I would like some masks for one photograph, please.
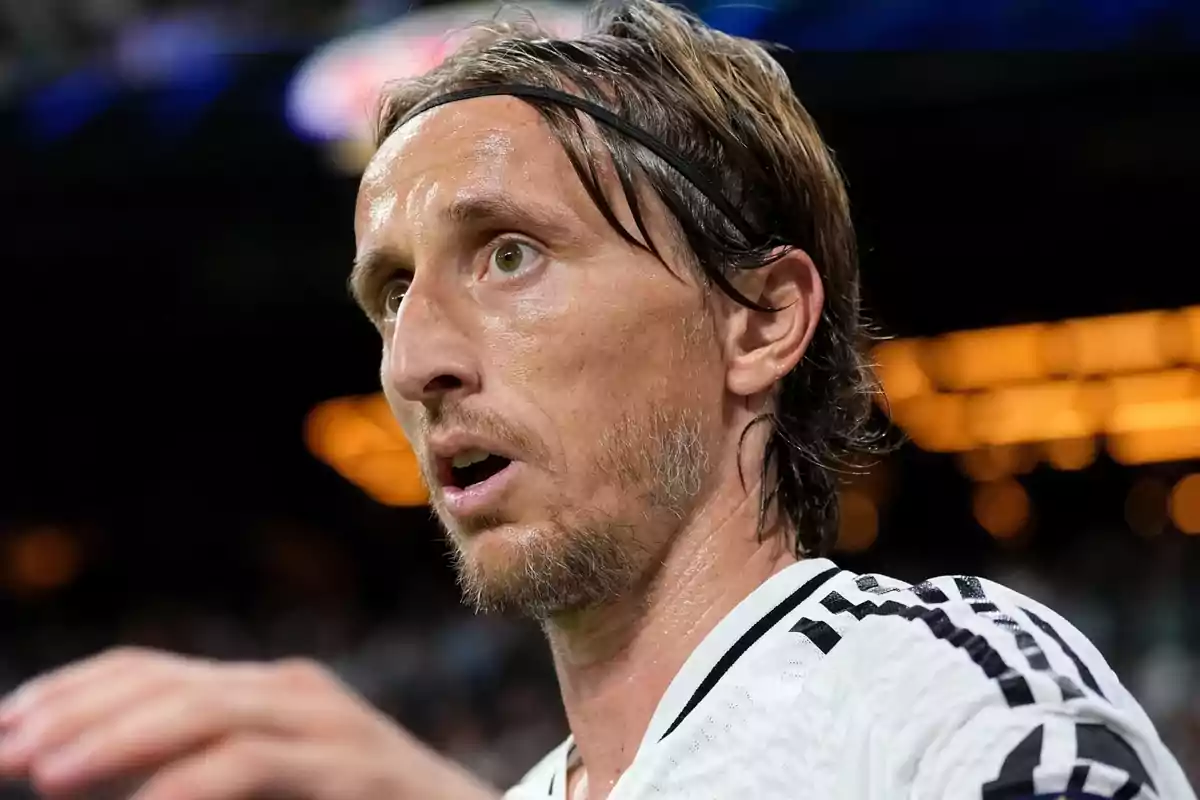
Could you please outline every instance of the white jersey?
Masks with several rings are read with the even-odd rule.
[[[944,577],[913,585],[882,576],[853,574],[822,559],[802,561],[769,579],[719,623],[689,657],[662,697],[633,761],[609,795],[612,800],[1004,800],[1102,798],[1109,800],[1195,800],[1196,796],[1147,717],[1092,644],[1063,618],[1036,602],[995,583],[971,577]],[[566,775],[575,751],[570,739],[545,758],[507,796],[507,800],[566,799]]]

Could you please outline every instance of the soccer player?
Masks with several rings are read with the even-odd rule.
[[[422,461],[436,511],[452,542],[464,595],[476,609],[520,612],[541,621],[553,653],[572,736],[531,771],[508,797],[571,800],[841,800],[1069,798],[1180,800],[1196,797],[1147,718],[1091,644],[1058,614],[1003,587],[970,577],[937,578],[917,585],[842,570],[824,557],[836,530],[838,476],[879,444],[869,424],[874,385],[864,354],[854,239],[846,194],[833,159],[780,69],[759,45],[720,34],[652,0],[632,0],[601,19],[593,33],[571,42],[500,26],[484,32],[429,75],[388,90],[379,119],[378,150],[366,171],[357,206],[353,293],[382,336],[382,387]],[[63,798],[119,780],[138,787],[138,800],[486,798],[496,794],[418,744],[309,663],[221,664],[120,650],[34,680],[0,708],[0,770]]]

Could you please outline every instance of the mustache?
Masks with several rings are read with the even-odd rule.
[[[496,440],[521,455],[523,461],[544,462],[548,460],[549,450],[545,444],[534,432],[491,411],[444,404],[426,410],[418,420],[418,431],[422,443],[441,430],[454,429]],[[427,454],[427,448],[422,447],[426,454],[422,459],[427,469],[432,469],[431,459]]]

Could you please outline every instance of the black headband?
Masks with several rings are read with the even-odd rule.
[[[550,88],[518,84],[490,84],[451,92],[434,97],[421,103],[404,116],[397,127],[426,111],[445,104],[478,97],[498,95],[538,99],[571,107],[583,112],[634,140],[662,159],[682,175],[699,191],[730,221],[752,246],[762,238],[723,194],[705,175],[655,136],[623,119],[602,106],[571,94]]]

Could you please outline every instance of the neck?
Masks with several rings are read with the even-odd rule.
[[[770,576],[796,561],[778,531],[757,536],[757,485],[744,489],[737,479],[726,491],[716,493],[675,538],[662,562],[638,589],[603,607],[556,617],[546,624],[567,716],[577,750],[586,769],[590,800],[603,800],[631,762],[658,704],[672,679],[701,640],[741,601]]]

